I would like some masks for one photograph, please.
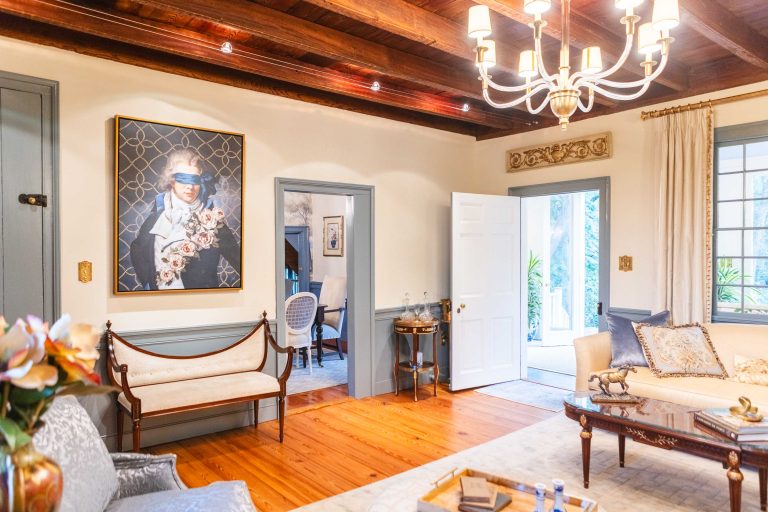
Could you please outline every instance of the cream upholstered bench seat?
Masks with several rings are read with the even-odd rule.
[[[274,340],[264,313],[258,324],[245,336],[234,344],[218,351],[192,356],[171,356],[152,353],[130,343],[111,330],[111,322],[107,323],[106,335],[109,353],[108,374],[113,385],[122,388],[116,400],[117,418],[118,450],[122,449],[124,414],[129,414],[133,427],[133,450],[138,451],[140,447],[141,422],[143,418],[252,400],[254,408],[254,425],[258,424],[259,399],[278,398],[278,415],[281,443],[283,439],[285,408],[286,382],[290,375],[294,351],[293,347],[280,348]],[[278,378],[263,372],[269,345],[277,352],[288,354],[285,368]]]

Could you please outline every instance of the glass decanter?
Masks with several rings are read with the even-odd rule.
[[[404,305],[405,309],[403,313],[400,315],[400,319],[404,321],[412,321],[416,319],[416,313],[411,309],[410,302],[409,293],[406,291],[404,299]]]
[[[429,322],[433,320],[433,316],[430,310],[428,300],[428,295],[425,290],[423,297],[423,301],[422,305],[421,310],[418,316],[418,319],[423,322]]]

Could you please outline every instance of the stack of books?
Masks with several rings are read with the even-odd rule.
[[[731,415],[730,411],[726,408],[711,408],[696,412],[694,414],[695,421],[708,428],[717,432],[734,441],[741,442],[768,442],[768,419],[764,419],[760,422],[750,422]]]
[[[462,495],[458,510],[462,512],[496,512],[501,510],[507,506],[511,501],[511,497],[498,491],[494,486],[489,485],[487,481],[483,478],[462,476],[460,480]]]

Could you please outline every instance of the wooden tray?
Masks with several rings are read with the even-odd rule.
[[[467,476],[484,478],[501,492],[509,495],[513,501],[501,512],[532,512],[535,508],[535,488],[531,485],[470,469],[465,469],[460,472],[454,469],[433,483],[435,489],[418,499],[417,512],[458,512],[461,496],[460,477]],[[597,503],[592,500],[566,495],[564,501],[567,512],[598,512]],[[554,503],[554,492],[547,489],[545,496],[546,501],[545,510],[550,510]],[[440,484],[445,478],[450,476],[450,479]]]

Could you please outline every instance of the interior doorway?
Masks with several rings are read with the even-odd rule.
[[[287,385],[288,395],[347,385],[350,338],[348,332],[349,313],[347,309],[347,270],[345,241],[352,231],[345,223],[354,215],[354,198],[345,194],[326,194],[286,191],[284,197],[285,308],[287,321],[286,343],[297,348],[296,364]],[[306,301],[308,292],[314,297],[314,301]]]
[[[602,313],[608,306],[609,284],[609,237],[608,220],[609,182],[607,177],[537,186],[510,189],[510,194],[521,197],[521,244],[523,293],[527,307],[523,308],[524,328],[521,374],[531,380],[561,387],[571,388],[576,369],[573,339],[595,333],[605,327]]]
[[[282,346],[291,345],[297,348],[298,366],[294,367],[288,382],[288,395],[347,385],[348,393],[357,398],[371,396],[373,387],[371,355],[373,335],[373,187],[277,178],[276,183],[276,291],[278,341]]]

